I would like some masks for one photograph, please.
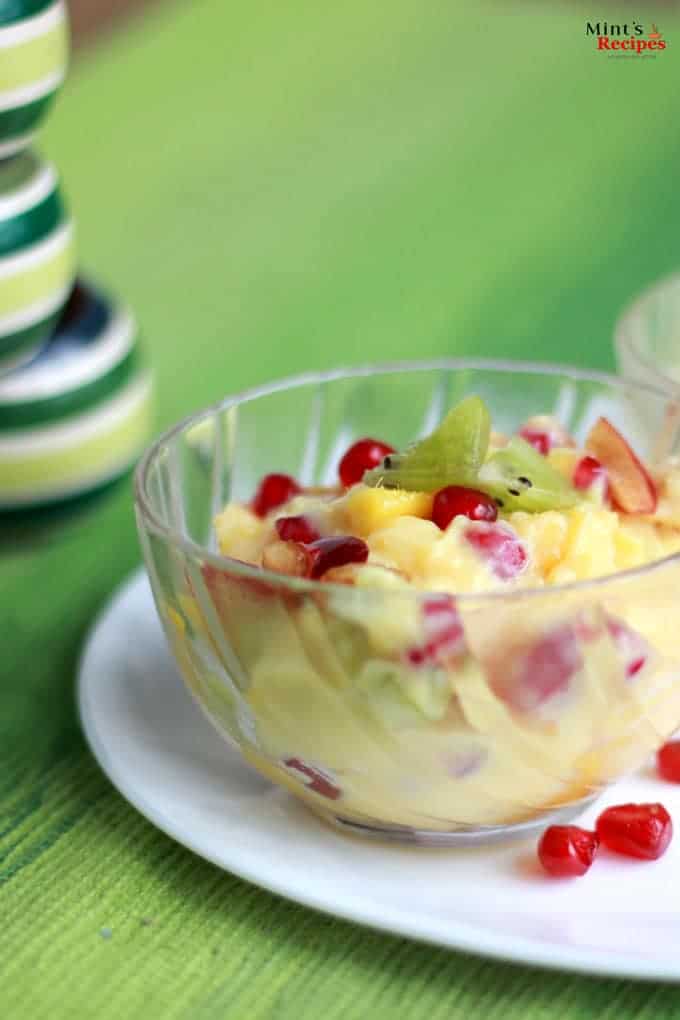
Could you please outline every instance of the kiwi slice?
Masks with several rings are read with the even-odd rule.
[[[362,480],[366,485],[399,488],[412,491],[435,491],[449,484],[473,486],[487,452],[490,434],[490,416],[485,404],[479,397],[470,396],[453,408],[429,436],[412,445],[403,452],[388,455],[380,466],[365,473]]]
[[[501,509],[507,512],[517,510],[532,512],[566,509],[578,503],[582,499],[563,476],[533,447],[520,437],[513,437],[506,446],[496,451],[481,468],[477,480],[477,488],[493,497]]]

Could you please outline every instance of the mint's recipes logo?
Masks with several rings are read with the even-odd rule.
[[[666,50],[667,42],[654,23],[647,32],[643,25],[637,21],[615,24],[606,21],[590,22],[586,22],[586,37],[594,37],[597,51],[607,51],[611,55],[617,54],[621,56],[656,56],[656,51]]]

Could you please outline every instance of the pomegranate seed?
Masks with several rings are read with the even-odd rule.
[[[660,775],[665,779],[674,783],[680,783],[680,741],[670,741],[663,745],[661,749],[657,752],[657,768]]]
[[[484,557],[493,573],[502,580],[509,580],[519,575],[526,567],[528,556],[524,545],[513,530],[507,525],[503,523],[492,524],[480,522],[473,528],[467,529],[464,537],[472,547]]]
[[[625,623],[616,617],[607,617],[606,626],[624,662],[625,674],[627,679],[632,679],[645,666],[649,652],[649,647],[643,637]]]
[[[512,709],[525,713],[535,711],[552,698],[567,691],[574,675],[581,669],[583,662],[579,642],[573,627],[567,625],[556,628],[543,636],[522,654],[512,656],[509,660],[505,658],[497,664],[496,675],[492,680],[493,689]]]
[[[448,660],[459,657],[464,654],[466,649],[463,625],[453,597],[447,594],[426,599],[422,605],[423,628],[425,633],[426,640],[424,645],[411,648],[406,652],[406,659],[413,666],[433,664],[444,664]]]
[[[268,512],[287,502],[302,490],[296,481],[290,475],[273,473],[266,476],[261,481],[252,503],[252,509],[255,514],[260,517],[266,516]]]
[[[348,488],[362,480],[365,471],[378,466],[387,455],[394,452],[394,448],[378,440],[368,438],[364,438],[353,444],[344,455],[340,462],[338,471],[341,483],[344,487]]]
[[[352,536],[337,536],[328,538],[322,538],[303,546],[307,559],[307,576],[313,579],[318,579],[329,569],[342,566],[351,563],[364,563],[368,559],[369,551],[368,547],[364,541]]]
[[[464,516],[472,520],[492,522],[496,520],[498,515],[498,509],[493,499],[486,494],[474,489],[458,486],[449,486],[438,491],[434,498],[432,513],[432,520],[441,530],[445,530],[451,521],[457,516]]]
[[[541,454],[546,457],[553,445],[552,439],[549,433],[528,428],[523,428],[518,434],[537,450]]]
[[[584,875],[590,868],[599,845],[598,834],[573,825],[553,825],[546,829],[538,843],[538,857],[546,873],[556,877],[575,877]]]
[[[666,809],[660,803],[646,804],[629,804],[608,807],[599,817],[596,824],[596,829],[602,844],[617,853],[641,859],[654,860],[660,857],[666,850],[671,840],[673,832],[672,820]]]
[[[302,777],[305,786],[320,795],[332,800],[338,800],[341,796],[341,789],[334,783],[329,775],[316,766],[309,765],[299,758],[292,757],[284,760],[283,764],[287,770],[294,772],[298,778]]]
[[[320,538],[320,533],[308,517],[301,515],[296,516],[283,517],[276,520],[275,527],[279,538],[284,541],[292,541],[302,543],[310,543]]]
[[[591,456],[584,456],[575,466],[572,479],[574,487],[580,490],[587,490],[595,483],[606,479],[606,471],[602,464],[595,458]]]

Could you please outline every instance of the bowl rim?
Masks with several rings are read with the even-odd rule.
[[[628,334],[628,329],[641,315],[645,307],[657,300],[661,295],[677,289],[680,293],[680,271],[675,271],[655,280],[635,296],[631,301],[626,304],[616,320],[614,330],[614,342],[618,353],[625,351],[633,356],[642,367],[653,377],[655,384],[676,395],[680,389],[680,383],[660,369],[659,362],[640,349],[638,341]]]
[[[206,418],[231,408],[284,390],[349,378],[403,372],[443,370],[471,370],[553,376],[565,375],[577,381],[596,382],[649,394],[667,402],[675,399],[672,392],[609,373],[579,368],[566,364],[504,359],[442,357],[344,366],[328,370],[304,372],[257,385],[227,396],[184,417],[165,430],[149,445],[137,464],[134,474],[134,494],[139,528],[150,531],[194,560],[199,559],[217,570],[240,578],[257,581],[295,593],[322,594],[343,593],[347,597],[347,585],[284,575],[216,552],[160,521],[151,506],[146,487],[149,472],[161,450],[178,436]],[[644,577],[673,563],[680,563],[680,551],[639,566],[596,577],[561,584],[480,592],[450,593],[458,603],[481,605],[488,603],[517,601],[540,597],[546,598],[592,590]],[[443,593],[439,591],[420,589],[384,589],[367,587],[359,590],[361,599],[404,597],[421,601]],[[146,543],[142,535],[143,551],[146,555]]]

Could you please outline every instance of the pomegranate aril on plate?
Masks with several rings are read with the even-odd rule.
[[[553,825],[546,829],[538,843],[538,857],[546,872],[555,877],[580,877],[588,871],[592,864],[599,845],[599,839],[597,833],[572,825]]]
[[[365,472],[378,466],[386,456],[394,452],[394,448],[378,440],[370,438],[363,438],[355,443],[347,450],[340,462],[338,472],[342,485],[347,488],[361,481]]]
[[[320,533],[310,518],[304,515],[297,515],[295,516],[283,517],[276,519],[275,526],[279,538],[283,541],[292,541],[302,543],[310,543],[315,541],[321,537]]]
[[[264,517],[272,510],[284,504],[301,492],[301,488],[294,478],[286,474],[273,473],[265,476],[260,483],[252,503],[252,510],[258,517]]]
[[[362,539],[352,536],[343,535],[326,538],[322,538],[302,547],[307,558],[307,576],[313,579],[319,579],[328,570],[352,563],[364,563],[368,559],[369,551],[368,547]]]
[[[672,820],[666,809],[660,803],[642,804],[629,803],[608,808],[598,818],[596,827],[601,843],[614,852],[639,859],[654,860],[660,857],[666,850],[671,840],[673,832]]]
[[[663,745],[657,753],[657,769],[660,775],[665,779],[674,783],[680,783],[680,740],[676,741],[670,741]]]
[[[464,538],[486,561],[492,572],[503,581],[515,578],[525,569],[528,559],[526,548],[514,531],[507,524],[478,522],[476,526],[465,531]]]
[[[492,522],[497,519],[498,511],[495,501],[488,495],[475,489],[452,485],[439,490],[434,497],[432,512],[432,520],[441,530],[445,530],[453,519],[457,516],[464,516],[472,520]]]

